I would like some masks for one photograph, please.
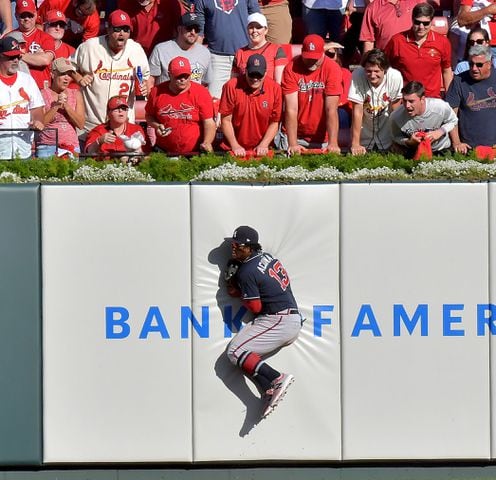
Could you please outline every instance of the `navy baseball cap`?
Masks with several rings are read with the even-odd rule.
[[[248,59],[246,67],[246,70],[249,76],[253,74],[265,75],[267,69],[266,60],[264,56],[259,54],[252,54]]]
[[[231,239],[233,241],[243,245],[258,244],[259,238],[258,232],[254,228],[247,226],[240,226],[236,228]]]

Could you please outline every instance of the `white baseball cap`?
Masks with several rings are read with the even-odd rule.
[[[268,28],[268,25],[266,17],[262,14],[258,12],[251,14],[247,17],[247,22],[248,26],[250,23],[256,23],[262,26],[263,27]]]

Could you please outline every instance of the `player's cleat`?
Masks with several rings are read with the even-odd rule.
[[[273,410],[270,404],[272,399],[272,393],[273,391],[274,390],[270,389],[262,395],[262,413],[261,417],[262,419],[269,415],[272,411]]]
[[[267,391],[265,395],[270,395],[270,400],[267,406],[264,406],[263,417],[264,417],[270,414],[282,400],[286,393],[288,388],[294,381],[294,376],[290,374],[286,374],[282,373],[277,379],[273,381],[271,385],[271,389]]]

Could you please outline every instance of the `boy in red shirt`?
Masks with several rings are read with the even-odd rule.
[[[221,126],[224,136],[235,156],[246,156],[246,150],[254,150],[257,156],[267,155],[269,148],[278,130],[282,109],[282,95],[280,86],[271,78],[266,76],[267,68],[265,57],[259,54],[249,56],[246,66],[245,75],[232,79],[224,85],[221,98],[219,110],[221,117]]]
[[[281,85],[285,103],[285,113],[284,124],[287,135],[287,142],[283,138],[279,145],[282,148],[286,148],[289,154],[300,153],[306,148],[326,148],[329,152],[340,153],[340,148],[338,144],[338,135],[339,127],[338,110],[339,100],[343,90],[341,69],[337,63],[324,54],[324,40],[318,35],[312,34],[306,36],[303,42],[301,55],[294,58],[285,68]]]

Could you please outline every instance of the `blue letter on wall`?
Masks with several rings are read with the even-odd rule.
[[[363,304],[360,309],[357,318],[355,325],[352,332],[352,337],[359,337],[361,330],[371,330],[374,336],[382,336],[380,329],[375,317],[374,313],[370,304]],[[369,318],[369,322],[365,323],[365,318]]]
[[[452,330],[452,324],[457,323],[461,323],[463,317],[456,316],[452,316],[452,312],[457,310],[461,312],[464,308],[464,304],[443,304],[443,336],[465,336],[465,332],[463,329],[459,330]]]
[[[181,338],[185,339],[189,337],[189,323],[190,321],[194,330],[199,334],[200,338],[208,338],[209,334],[209,310],[208,306],[202,306],[202,323],[200,324],[194,315],[190,307],[186,306],[181,306]]]
[[[234,317],[232,311],[232,305],[225,305],[224,310],[224,338],[228,338],[232,337],[233,331],[239,332],[242,328],[242,319],[246,312],[248,311],[246,307],[241,306]]]
[[[410,319],[403,304],[395,304],[393,307],[393,336],[401,336],[401,323],[403,322],[409,334],[412,334],[419,320],[421,321],[421,336],[428,336],[428,304],[419,304],[412,318]]]
[[[129,318],[129,312],[126,308],[122,307],[113,306],[105,307],[106,335],[106,339],[120,339],[128,337],[130,333],[130,327],[127,321]],[[116,331],[117,327],[120,330]]]
[[[485,336],[485,325],[487,324],[492,335],[496,334],[496,305],[492,304],[477,304],[477,336]],[[489,314],[486,318],[485,312],[489,312]]]
[[[151,306],[148,311],[147,315],[144,321],[142,329],[139,336],[140,339],[147,339],[149,332],[158,332],[163,339],[169,339],[170,337],[160,310],[158,306]],[[154,325],[154,320],[157,322]]]
[[[327,318],[323,318],[322,315],[323,312],[333,312],[335,306],[331,305],[314,305],[313,308],[314,337],[322,337],[322,325],[331,325],[332,321],[331,317]]]

